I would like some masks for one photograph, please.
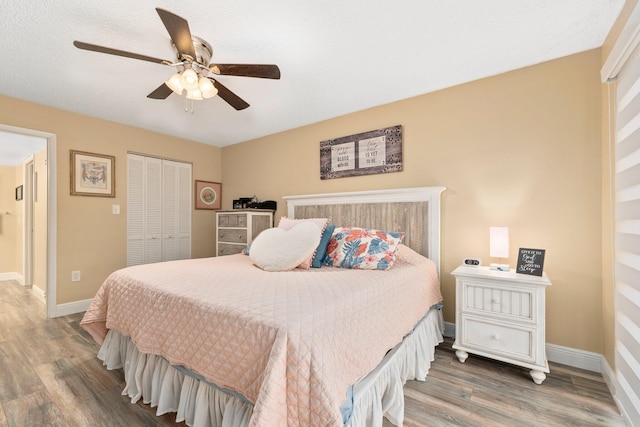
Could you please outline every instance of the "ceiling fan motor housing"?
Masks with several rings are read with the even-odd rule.
[[[192,39],[196,56],[196,58],[185,57],[181,56],[173,41],[171,42],[172,46],[176,51],[178,61],[195,62],[205,68],[209,66],[212,56],[212,48],[210,44],[201,38],[196,36],[192,36]]]

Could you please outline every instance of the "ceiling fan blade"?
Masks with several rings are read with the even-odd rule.
[[[79,41],[73,41],[73,45],[80,49],[102,53],[131,58],[155,63],[164,64],[169,64],[172,62],[161,59],[139,54],[129,52],[111,48],[87,43]]]
[[[280,79],[281,76],[280,71],[277,65],[263,64],[212,64],[210,67],[210,71],[219,75],[227,75],[262,78],[275,79]]]
[[[189,26],[187,20],[166,10],[159,8],[155,8],[169,34],[180,55],[188,55],[194,60],[196,59],[196,55]]]
[[[148,95],[147,96],[148,98],[155,99],[165,99],[174,92],[164,83],[161,85]]]
[[[250,105],[218,81],[214,79],[209,77],[209,79],[213,81],[214,85],[218,91],[218,95],[225,101],[237,110],[242,110],[248,108]]]

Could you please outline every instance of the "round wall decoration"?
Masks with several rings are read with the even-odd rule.
[[[202,181],[196,181],[196,186],[195,191],[196,195],[195,200],[196,198],[195,209],[209,209],[213,210],[221,208],[221,184],[219,183]]]
[[[208,186],[203,188],[200,192],[200,198],[202,202],[208,205],[210,205],[214,203],[217,199],[217,195],[215,191],[212,187]]]

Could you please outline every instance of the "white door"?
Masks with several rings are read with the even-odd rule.
[[[191,164],[183,163],[138,155],[128,154],[127,216],[127,266],[164,261],[191,258]]]

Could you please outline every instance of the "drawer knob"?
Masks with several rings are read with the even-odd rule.
[[[496,341],[499,341],[500,337],[498,334],[494,334],[493,336],[492,334],[492,339]]]
[[[500,300],[498,299],[493,299],[492,302],[494,304],[500,304]]]

